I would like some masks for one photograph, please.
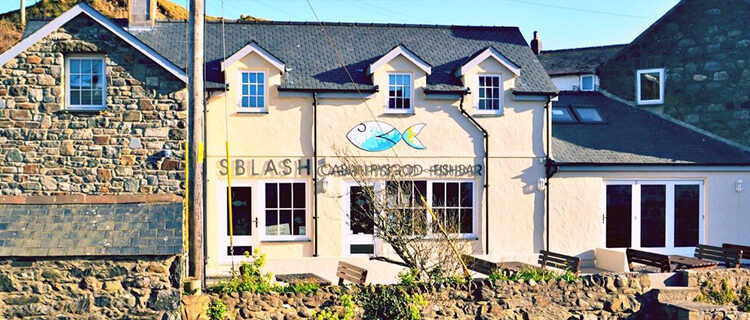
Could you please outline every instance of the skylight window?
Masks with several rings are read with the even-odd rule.
[[[577,121],[574,117],[570,110],[566,107],[553,107],[552,110],[552,119],[553,123],[577,123]]]
[[[593,75],[582,75],[580,78],[580,90],[583,91],[594,91],[595,87],[594,81],[595,79]]]
[[[596,108],[592,107],[573,107],[577,117],[581,123],[601,123],[605,122],[603,118]]]

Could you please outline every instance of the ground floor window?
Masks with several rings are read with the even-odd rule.
[[[604,223],[606,248],[667,248],[693,247],[701,242],[703,230],[703,216],[702,212],[703,188],[702,182],[678,181],[614,181],[606,183]]]
[[[414,181],[386,181],[386,195],[390,201],[397,204],[405,211],[410,212],[413,218],[412,222],[415,235],[439,232],[437,223],[423,205],[422,198],[431,206],[435,214],[449,233],[474,234],[474,184],[470,181],[434,181],[416,180]]]
[[[304,236],[307,234],[306,223],[306,184],[302,182],[270,182],[265,184],[265,233],[266,237],[281,236]]]

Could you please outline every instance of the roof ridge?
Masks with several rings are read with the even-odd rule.
[[[282,21],[276,20],[250,21],[235,19],[225,19],[223,23],[234,24],[252,24],[285,25],[306,25],[317,26],[322,23],[325,26],[353,26],[376,27],[394,27],[417,28],[473,28],[496,29],[521,29],[517,26],[504,26],[482,25],[458,25],[436,24],[423,24],[401,23],[388,23],[366,22],[349,22],[325,21],[320,23],[315,21]],[[157,20],[157,22],[175,22],[177,21],[184,22],[187,20]],[[206,24],[218,24],[222,22],[221,20],[210,21],[206,21]]]
[[[628,46],[628,42],[623,44],[613,44],[609,45],[593,46],[586,47],[570,48],[561,49],[547,50],[542,50],[540,54],[549,53],[568,51],[584,50],[593,49],[602,49],[621,46],[622,47]]]

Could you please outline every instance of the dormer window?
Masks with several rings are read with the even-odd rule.
[[[480,75],[478,78],[478,96],[477,111],[481,113],[485,113],[502,114],[502,77],[499,75]]]
[[[594,75],[581,75],[580,78],[580,90],[583,91],[594,91],[595,89],[595,79]]]
[[[412,104],[412,78],[411,74],[405,73],[390,73],[388,76],[389,82],[388,101],[387,112],[394,113],[413,113]]]
[[[241,84],[240,111],[247,112],[262,112],[267,111],[265,95],[265,72],[252,72],[241,72]]]
[[[656,104],[660,104],[664,103],[664,69],[658,69],[638,70],[636,76],[636,96],[637,104],[641,105]]]

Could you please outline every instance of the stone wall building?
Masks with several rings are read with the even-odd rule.
[[[613,94],[636,103],[641,107],[652,109],[722,137],[746,146],[750,145],[750,26],[746,21],[750,11],[750,3],[746,1],[713,1],[683,0],[597,70],[601,88]],[[640,102],[636,78],[639,70],[652,70],[642,75],[646,77],[662,75],[660,83],[652,82],[655,86],[662,85],[663,96]],[[649,86],[644,84],[644,91]]]
[[[53,20],[38,22],[39,28],[28,28],[21,43],[0,55],[0,318],[71,319],[83,315],[104,318],[175,318],[180,294],[179,283],[182,267],[184,171],[183,161],[186,132],[185,72],[161,57],[129,33],[82,2]]]

